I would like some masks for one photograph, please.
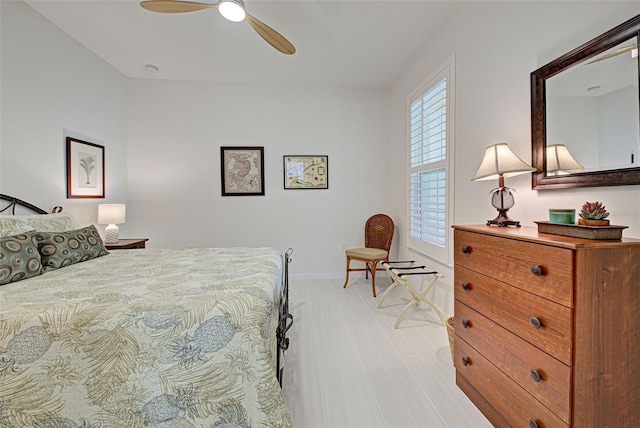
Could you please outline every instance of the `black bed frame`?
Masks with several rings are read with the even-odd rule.
[[[10,202],[6,207],[0,209],[0,213],[10,210],[10,214],[15,214],[15,210],[16,206],[21,206],[26,208],[38,214],[47,214],[47,212],[33,205],[21,200],[17,198],[2,194],[0,194],[0,199]]]
[[[289,339],[286,335],[293,323],[293,316],[289,311],[289,290],[288,271],[289,265],[292,261],[291,256],[294,250],[290,248],[283,254],[284,260],[283,287],[280,298],[279,313],[279,323],[276,331],[278,347],[276,364],[277,370],[277,377],[281,387],[282,383],[284,368],[284,354],[289,346]]]
[[[279,309],[279,320],[276,332],[277,345],[276,370],[276,376],[281,387],[284,370],[284,354],[289,346],[289,339],[286,335],[293,323],[293,317],[289,312],[289,292],[288,269],[289,265],[292,261],[291,256],[294,250],[290,248],[283,255],[284,262],[283,285],[280,296]],[[0,209],[0,213],[9,212],[14,216],[17,205],[23,207],[37,214],[47,214],[47,211],[22,200],[8,195],[0,194],[0,200],[9,201],[8,205]],[[52,211],[56,213],[62,211],[62,207],[56,206]]]

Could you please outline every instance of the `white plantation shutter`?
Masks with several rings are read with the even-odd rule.
[[[445,219],[446,207],[446,168],[439,168],[437,169],[413,173],[411,177],[411,217],[410,226],[412,238],[441,247],[445,247],[445,233],[446,223]]]
[[[411,167],[417,167],[446,159],[446,93],[447,81],[445,77],[423,95],[412,103],[410,120],[411,126]]]
[[[443,263],[449,264],[450,219],[452,207],[450,189],[452,143],[451,132],[453,122],[452,111],[452,77],[453,57],[409,98],[409,186],[408,205],[409,219],[408,238],[409,248]]]

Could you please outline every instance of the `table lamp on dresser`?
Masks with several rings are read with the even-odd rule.
[[[520,226],[520,222],[509,218],[507,212],[515,203],[513,194],[510,189],[504,185],[504,176],[508,177],[534,171],[536,170],[528,165],[513,152],[505,141],[490,146],[486,148],[484,156],[480,166],[471,181],[486,180],[498,178],[499,182],[499,187],[491,191],[492,197],[492,204],[498,211],[498,217],[487,221],[487,225],[495,225],[500,227],[507,226]]]

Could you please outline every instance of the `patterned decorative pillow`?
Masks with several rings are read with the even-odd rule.
[[[35,240],[35,236],[36,232],[32,231],[12,236],[0,238],[0,285],[6,284],[42,274],[41,258]]]
[[[2,215],[4,216],[0,216],[0,237],[6,237],[21,234],[29,231],[33,231],[34,227],[30,226],[28,222],[22,218],[18,218],[14,216],[6,216]]]
[[[101,237],[93,224],[84,228],[65,232],[38,232],[35,236],[37,247],[41,257],[44,271],[48,271],[109,254],[104,246]]]
[[[32,215],[21,215],[16,217],[24,220],[35,230],[39,232],[57,232],[70,231],[79,229],[79,225],[73,217],[67,213],[55,213],[49,214],[40,215],[36,214]]]

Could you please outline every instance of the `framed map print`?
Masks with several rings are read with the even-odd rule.
[[[264,172],[264,147],[221,147],[222,196],[236,196],[265,195]]]
[[[70,137],[66,137],[66,164],[67,186],[67,198],[105,198],[105,165],[104,146],[81,140]]]
[[[328,156],[300,156],[286,155],[283,157],[284,167],[284,189],[328,189]]]

